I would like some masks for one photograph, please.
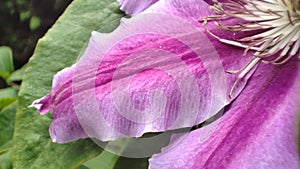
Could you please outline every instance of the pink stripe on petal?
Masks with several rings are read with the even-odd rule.
[[[195,0],[184,0],[186,1],[178,0],[160,0],[154,5],[150,7],[142,13],[158,13],[176,16],[184,19],[198,27],[198,29],[205,33],[207,37],[208,37],[218,53],[221,61],[226,71],[238,70],[244,66],[253,56],[252,50],[247,52],[244,58],[244,49],[222,43],[218,40],[207,33],[205,30],[202,22],[199,22],[199,20],[209,16],[215,15],[210,9],[208,4],[205,2],[211,3],[211,1]],[[236,38],[245,36],[245,32],[233,32],[221,30],[212,22],[207,24],[207,28],[212,32],[220,37],[231,40]],[[233,94],[234,99],[241,91],[247,82],[249,78],[255,70],[255,67],[245,78],[240,81]],[[226,80],[228,85],[226,87],[229,92],[237,77],[237,75],[227,74]],[[230,25],[243,22],[245,21],[234,19],[228,19],[220,23],[226,25]],[[226,100],[229,102],[231,100]]]
[[[44,114],[52,108],[53,112],[53,120],[50,130],[51,138],[59,143],[63,143],[89,136],[97,138],[102,141],[113,140],[125,137],[138,137],[147,132],[154,132],[186,127],[190,127],[203,121],[214,115],[226,105],[231,102],[228,98],[228,92],[237,77],[233,75],[224,75],[225,70],[235,70],[244,65],[248,58],[236,59],[242,55],[243,50],[223,44],[209,36],[213,46],[203,32],[203,27],[194,20],[188,19],[191,14],[192,18],[203,17],[208,13],[204,11],[208,7],[205,2],[197,0],[179,1],[165,1],[161,0],[150,8],[154,13],[145,12],[130,19],[123,19],[120,27],[110,34],[101,34],[94,31],[85,53],[79,61],[71,67],[63,70],[54,77],[51,98],[34,101],[33,107],[45,107],[42,112]],[[240,93],[247,81],[248,76],[236,88],[235,97]],[[154,11],[156,7],[160,14]],[[159,6],[161,2],[165,6]],[[194,9],[195,13],[189,11]],[[182,3],[182,8],[178,3]]]
[[[260,168],[276,169],[281,168],[300,169],[299,156],[297,152],[296,135],[296,129],[297,113],[296,100],[300,77],[300,66],[296,57],[287,64],[276,67],[272,65],[262,65],[253,76],[249,82],[249,84],[235,101],[230,106],[223,117],[209,125],[203,128],[193,131],[181,142],[173,146],[171,145],[164,149],[161,154],[154,155],[150,160],[150,169],[174,169],[185,168],[189,169],[208,168],[224,168],[237,169]]]
[[[214,50],[213,46],[210,46],[207,38],[191,24],[177,17],[159,14],[143,14],[123,21],[118,29],[107,37],[95,32],[89,45],[87,52],[77,64],[76,71],[79,75],[74,78],[73,84],[80,87],[73,88],[75,102],[76,112],[81,124],[90,137],[94,137],[104,141],[113,140],[124,137],[138,137],[147,132],[154,132],[163,131],[185,127],[190,127],[208,118],[222,108],[226,103],[226,97],[224,71]],[[81,73],[88,68],[96,72],[91,72],[83,82]],[[219,81],[212,77],[217,74],[221,75]],[[110,49],[106,52],[102,52],[98,49]],[[81,87],[86,87],[90,90],[83,91]],[[89,100],[82,99],[83,93]],[[105,37],[106,41],[99,41]],[[93,127],[89,124],[93,121]],[[155,23],[154,26],[148,23]],[[212,65],[212,61],[217,61]],[[160,24],[162,19],[164,23]]]

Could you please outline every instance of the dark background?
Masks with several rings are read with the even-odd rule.
[[[47,31],[55,22],[65,9],[73,0],[0,0],[0,46],[8,46],[12,49],[13,53],[13,57],[15,69],[22,67],[29,59],[32,55],[38,39],[42,37]],[[0,78],[0,88],[6,87],[8,85]]]

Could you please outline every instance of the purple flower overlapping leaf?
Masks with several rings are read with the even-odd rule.
[[[202,128],[190,132],[183,141],[173,146],[171,141],[170,146],[163,149],[161,153],[153,156],[150,160],[150,168],[156,169],[199,168],[300,168],[296,145],[296,124],[297,116],[296,101],[300,78],[299,72],[300,61],[295,57],[287,63],[279,66],[260,64],[255,71],[250,73],[239,84],[236,88],[232,100],[227,97],[232,86],[236,79],[236,75],[225,74],[223,70],[237,70],[247,62],[253,53],[249,51],[246,56],[242,57],[244,49],[224,44],[209,35],[201,40],[208,40],[214,48],[214,52],[202,53],[200,58],[206,58],[217,53],[218,58],[208,59],[205,63],[197,57],[197,53],[177,38],[165,36],[166,32],[171,32],[176,29],[184,31],[189,24],[200,32],[196,35],[206,34],[203,26],[197,20],[213,14],[207,3],[212,3],[199,0],[167,0],[140,2],[136,5],[131,1],[119,1],[123,10],[128,14],[135,14],[133,18],[123,20],[118,29],[109,34],[93,33],[86,51],[80,60],[71,67],[63,70],[55,75],[51,93],[33,103],[43,115],[53,109],[53,120],[49,130],[52,140],[60,143],[64,143],[83,138],[93,137],[103,141],[114,140],[125,137],[139,137],[146,132],[157,132],[186,127],[191,127],[204,121],[216,114],[225,107],[225,113],[221,118]],[[199,103],[196,116],[190,116],[183,115],[179,123],[174,126],[172,124],[181,113],[180,108],[182,95],[176,82],[169,74],[153,68],[172,70],[184,80],[188,75],[177,62],[160,57],[153,61],[137,57],[125,64],[121,64],[128,57],[139,51],[148,51],[153,54],[153,51],[166,51],[175,55],[187,65],[187,69],[195,76],[195,83],[199,92]],[[164,100],[165,106],[160,117],[150,122],[141,123],[122,116],[116,108],[114,94],[125,92],[129,89],[131,104],[141,112],[149,108],[147,117],[152,118],[151,113],[157,114],[157,109],[151,109],[151,105],[157,100]],[[152,26],[168,23],[165,17],[157,18],[157,23],[151,23],[147,14],[162,14],[166,16],[175,17],[183,23],[187,22],[186,26],[165,29],[165,34],[142,32],[147,22]],[[208,24],[209,29],[220,36],[230,39],[234,34],[217,28],[213,24]],[[211,81],[209,74],[220,75],[222,71],[224,78],[224,83],[210,85]],[[151,93],[147,92],[160,89],[166,98],[150,99]],[[123,89],[119,87],[114,87],[114,83],[124,87],[127,81],[131,82],[129,88]],[[128,104],[126,99],[116,101],[123,108]],[[118,39],[125,31],[130,32],[131,36]],[[88,115],[78,116],[78,107]],[[210,45],[199,43],[199,51]],[[137,73],[138,66],[149,68]],[[194,41],[192,33],[188,33],[182,36],[192,35],[189,41]],[[212,88],[220,88],[217,93],[212,93]],[[187,99],[193,99],[194,95],[187,95]],[[240,22],[232,19],[224,22]],[[217,97],[222,98],[217,102],[213,102]],[[242,31],[236,36],[244,36]],[[95,66],[88,66],[95,62]],[[81,120],[85,121],[84,127]],[[140,117],[141,121],[146,120]],[[96,114],[93,110],[98,110]]]

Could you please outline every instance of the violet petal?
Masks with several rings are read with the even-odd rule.
[[[102,141],[113,140],[125,137],[138,137],[147,132],[156,132],[185,127],[190,127],[201,122],[214,115],[230,102],[227,95],[237,76],[224,74],[225,70],[239,69],[250,58],[236,59],[242,55],[243,50],[223,44],[212,38],[213,47],[203,33],[204,29],[196,22],[188,18],[197,18],[205,17],[209,13],[203,10],[209,7],[202,0],[194,0],[180,1],[183,7],[179,7],[179,1],[161,0],[147,10],[144,14],[138,15],[130,19],[123,19],[120,27],[110,34],[93,33],[86,51],[78,63],[69,68],[63,70],[54,77],[52,91],[46,99],[41,99],[34,102],[33,106],[39,108],[42,114],[53,108],[53,121],[50,127],[50,133],[52,140],[63,143],[86,137],[94,137]],[[236,88],[235,97],[240,93],[247,81],[248,76]],[[194,13],[189,10],[198,11]]]
[[[284,168],[296,169],[300,168],[299,157],[297,152],[296,135],[297,108],[296,104],[296,100],[300,77],[300,66],[296,57],[287,64],[276,67],[272,65],[261,65],[239,97],[233,103],[223,117],[207,126],[203,128],[193,131],[183,139],[183,141],[173,146],[171,145],[163,150],[161,154],[154,155],[150,160],[150,168],[171,169],[188,168],[186,169],[207,168],[230,168],[234,169],[263,168],[273,169]]]
[[[135,15],[143,11],[153,4],[157,2],[159,0],[118,0],[119,4],[121,5],[120,9],[123,10],[126,14],[131,15]]]

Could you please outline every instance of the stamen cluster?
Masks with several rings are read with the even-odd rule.
[[[239,0],[235,1],[229,0],[226,2],[221,3],[216,0],[214,0],[214,5],[209,7],[216,13],[216,15],[207,17],[200,20],[203,24],[207,32],[212,36],[216,38],[223,43],[235,46],[245,48],[244,56],[249,50],[254,50],[255,52],[252,59],[243,67],[239,70],[233,71],[226,71],[232,74],[239,73],[239,74],[229,93],[229,98],[232,98],[232,94],[238,82],[242,79],[261,61],[265,63],[270,63],[276,65],[284,64],[297,54],[299,59],[300,57],[299,53],[300,49],[300,4],[299,0]],[[234,40],[223,39],[210,31],[207,27],[208,21],[213,21],[215,25],[221,29],[236,32],[252,32],[252,36],[247,36],[240,39]],[[233,25],[224,25],[219,22],[231,18],[240,19],[242,23],[240,23]]]
[[[215,25],[221,29],[235,32],[244,31],[248,31],[261,32],[254,35],[235,40],[229,40],[223,39],[214,34],[207,29],[207,32],[224,43],[246,48],[245,53],[249,50],[256,50],[254,57],[259,58],[266,63],[277,64],[281,64],[285,63],[298,53],[300,48],[300,9],[298,0],[250,0],[230,1],[223,3],[221,3],[215,0],[215,4],[211,8],[217,15],[202,19],[206,28],[206,23],[211,20],[214,21]],[[243,23],[232,25],[223,25],[219,21],[230,17],[242,19]]]

